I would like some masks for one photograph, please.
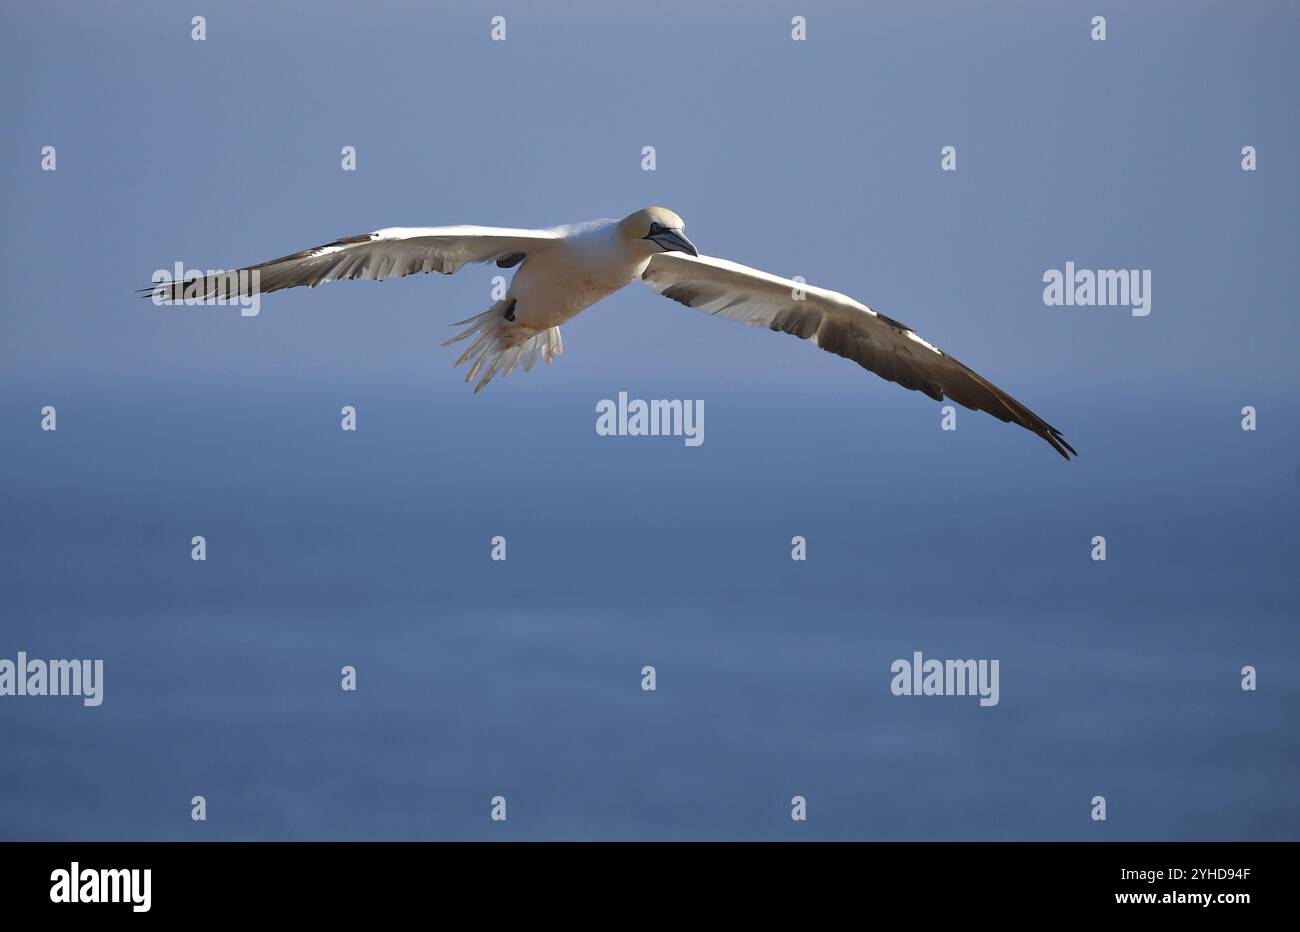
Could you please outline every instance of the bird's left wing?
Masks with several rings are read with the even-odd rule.
[[[267,293],[297,286],[314,287],[322,283],[348,279],[380,280],[423,272],[454,273],[467,263],[495,261],[503,267],[512,267],[530,254],[555,242],[563,234],[559,231],[470,226],[422,228],[388,228],[339,240],[277,259],[217,274],[196,275],[181,282],[156,283],[143,291],[161,300],[200,299],[234,295],[229,290],[232,282],[246,281],[243,294]]]
[[[1067,460],[1075,452],[1056,429],[981,376],[919,337],[912,329],[839,293],[786,279],[730,261],[704,256],[694,257],[682,252],[663,252],[654,256],[642,276],[656,292],[688,306],[728,319],[796,335],[829,352],[848,358],[886,379],[939,400],[946,397],[970,409],[984,411],[1003,421],[1016,423],[1042,437]]]

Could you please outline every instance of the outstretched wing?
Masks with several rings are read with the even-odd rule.
[[[1040,436],[1067,460],[1075,452],[1057,430],[999,388],[917,335],[910,327],[874,311],[842,294],[786,279],[733,262],[705,256],[694,257],[680,252],[663,252],[655,255],[642,276],[655,291],[690,307],[739,322],[793,334],[829,352],[851,359],[883,378],[940,400],[947,398],[973,410],[984,411],[1005,422],[1014,422]]]
[[[314,287],[322,283],[348,279],[382,280],[422,272],[454,273],[467,263],[496,262],[503,267],[513,266],[530,254],[558,240],[560,233],[553,230],[533,230],[472,226],[420,228],[389,228],[361,235],[345,237],[331,243],[258,264],[218,274],[197,275],[181,282],[157,283],[141,291],[161,301],[251,295],[300,286]]]

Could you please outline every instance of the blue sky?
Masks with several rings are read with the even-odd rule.
[[[383,226],[470,223],[537,226],[625,214],[652,202],[674,207],[703,251],[844,291],[898,318],[1032,404],[1033,393],[1228,388],[1293,389],[1294,300],[1280,273],[1296,253],[1296,179],[1283,166],[1296,144],[1289,4],[1158,5],[1111,12],[1105,43],[1088,40],[1090,7],[940,4],[806,4],[810,40],[791,42],[786,4],[674,4],[615,11],[600,4],[518,5],[376,3],[360,18],[349,4],[218,4],[208,11],[208,40],[191,42],[189,17],[165,3],[111,11],[78,5],[9,9],[5,41],[6,133],[22,149],[6,160],[5,256],[11,288],[3,348],[5,371],[143,379],[201,372],[243,379],[351,371],[453,388],[449,354],[435,349],[445,324],[485,307],[490,272],[278,295],[259,320],[138,306],[130,290],[173,261],[224,268]],[[810,383],[833,394],[865,378],[857,369],[766,334],[728,328],[631,288],[568,328],[564,379],[676,372],[785,388]],[[1117,309],[1045,308],[1041,274],[1070,260],[1082,267],[1152,269],[1154,314],[1134,321]],[[871,403],[906,405],[926,417],[931,404],[872,385]],[[508,41],[489,41],[491,11],[508,16]],[[59,172],[38,173],[41,146],[57,147]],[[1258,148],[1261,171],[1240,172],[1240,147]],[[939,172],[941,146],[957,146],[958,172]],[[358,172],[339,170],[341,146],[358,147]],[[658,171],[640,171],[642,146],[656,146]]]

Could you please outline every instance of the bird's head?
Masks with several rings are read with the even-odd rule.
[[[620,222],[620,232],[629,242],[644,242],[651,252],[678,251],[698,256],[698,250],[684,234],[684,223],[678,215],[666,208],[651,207],[636,212]]]

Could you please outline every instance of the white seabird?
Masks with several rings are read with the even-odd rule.
[[[881,377],[939,400],[946,398],[1035,432],[1068,460],[1075,451],[1055,429],[1009,395],[922,338],[909,327],[839,293],[790,280],[726,260],[702,256],[685,235],[683,220],[670,210],[652,206],[620,220],[602,220],[538,230],[469,226],[380,229],[228,273],[153,285],[144,291],[159,301],[200,300],[217,296],[235,280],[253,283],[248,295],[347,279],[381,280],[422,272],[454,273],[467,263],[495,262],[501,268],[518,267],[504,297],[485,311],[452,326],[469,326],[444,344],[471,341],[454,365],[470,362],[466,383],[478,376],[477,393],[499,372],[505,377],[518,365],[530,371],[539,356],[548,363],[563,351],[559,326],[601,299],[641,277],[659,294],[717,316],[796,335],[827,351],[852,360]]]

